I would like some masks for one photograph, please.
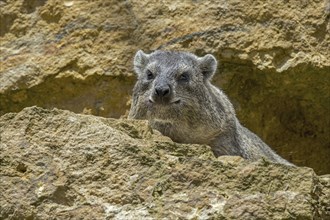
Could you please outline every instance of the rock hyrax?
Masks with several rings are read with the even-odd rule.
[[[136,53],[134,60],[134,69],[137,75],[138,79],[133,91],[133,101],[129,114],[129,118],[136,119],[144,119],[148,120],[153,128],[159,130],[162,134],[170,137],[173,141],[183,143],[189,143],[206,144],[211,146],[216,156],[225,155],[237,155],[247,159],[254,160],[262,158],[266,158],[274,162],[290,165],[292,165],[274,152],[257,136],[239,123],[232,104],[224,93],[209,82],[217,69],[217,62],[213,55],[208,54],[202,57],[186,52],[162,51],[156,51],[148,55],[141,50]]]

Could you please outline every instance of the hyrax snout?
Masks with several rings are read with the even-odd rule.
[[[165,104],[169,103],[172,97],[172,89],[170,85],[168,84],[166,80],[165,80],[162,79],[157,81],[154,86],[153,91],[150,97],[149,96],[149,101],[152,103],[161,103]]]
[[[129,118],[148,120],[153,128],[158,130],[165,135],[170,137],[174,141],[184,143],[208,144],[212,147],[213,151],[216,156],[225,155],[237,155],[247,159],[254,160],[265,158],[274,162],[292,165],[278,155],[266,144],[257,136],[239,123],[232,104],[222,90],[212,85],[211,80],[217,68],[217,61],[214,56],[208,54],[202,57],[187,52],[165,51],[156,51],[148,55],[141,50],[136,53],[134,60],[134,69],[138,78],[133,90],[133,101],[129,114]]]

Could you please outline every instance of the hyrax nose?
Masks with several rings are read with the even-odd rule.
[[[169,85],[165,84],[159,84],[161,85],[157,85],[154,90],[154,96],[153,94],[154,100],[155,102],[164,103],[168,102],[170,99],[171,93],[171,89]]]
[[[164,86],[159,86],[155,88],[155,95],[161,98],[164,98],[170,95],[170,87],[167,85],[162,85]]]

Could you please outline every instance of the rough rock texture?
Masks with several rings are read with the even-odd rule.
[[[330,218],[329,200],[330,176],[317,176],[311,168],[301,167],[287,167],[283,165],[270,163],[266,161],[248,162],[239,157],[231,157],[227,156],[215,158],[208,146],[177,144],[150,128],[146,121],[136,121],[109,119],[88,115],[81,115],[61,110],[47,110],[31,106],[18,113],[9,113],[0,117],[0,189],[1,193],[0,204],[0,219],[179,219],[323,219]]]
[[[37,105],[48,108],[57,107],[77,112],[108,117],[119,117],[127,111],[134,79],[132,72],[132,58],[138,49],[143,49],[147,52],[158,48],[186,50],[201,55],[208,53],[214,54],[220,61],[219,71],[214,80],[215,84],[221,85],[234,103],[241,122],[260,136],[282,156],[296,164],[312,167],[319,174],[330,173],[330,164],[328,158],[330,154],[330,75],[330,35],[330,4],[329,0],[302,1],[298,0],[278,1],[249,0],[245,1],[160,1],[150,0],[142,1],[132,0],[128,1],[102,0],[87,1],[53,0],[0,0],[0,115],[9,112],[17,112],[27,106]]]

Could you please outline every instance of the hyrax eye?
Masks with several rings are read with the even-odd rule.
[[[149,70],[146,71],[147,79],[149,80],[154,79],[154,74]]]
[[[186,72],[183,73],[179,76],[178,80],[184,82],[188,82],[190,78],[189,74]]]

